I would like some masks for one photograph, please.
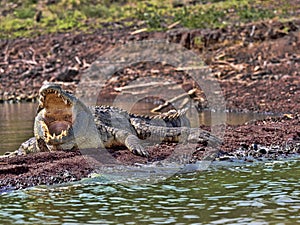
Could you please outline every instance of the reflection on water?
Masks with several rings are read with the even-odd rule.
[[[36,111],[37,105],[34,103],[24,103],[20,104],[0,104],[0,122],[1,126],[0,133],[0,155],[7,151],[17,150],[21,143],[33,136],[33,122]]]
[[[0,136],[0,154],[18,149],[21,143],[33,136],[33,122],[37,107],[37,103],[22,103],[18,104],[0,104],[0,121],[1,125]],[[248,121],[257,119],[261,119],[267,116],[265,114],[249,113],[226,113],[227,124],[233,125],[242,124]],[[189,115],[189,112],[186,113],[191,120],[191,125],[196,124],[203,124],[205,125],[218,124],[218,117],[222,117],[224,113],[220,113],[205,111],[199,114],[199,120],[195,122],[193,121],[194,115]],[[147,113],[153,108],[153,104],[141,103],[132,108],[133,113]],[[125,103],[119,107],[126,108],[127,104]]]
[[[253,120],[258,120],[266,118],[267,114],[261,113],[257,113],[249,112],[245,113],[235,112],[227,112],[226,115],[226,124],[231,125],[240,125]],[[217,124],[222,123],[222,120],[218,121],[218,117],[220,117],[225,113],[219,112],[204,111],[199,114],[199,123],[202,124],[209,126],[212,124]],[[216,121],[211,121],[214,120]]]
[[[21,191],[0,194],[0,219],[3,224],[88,224],[225,224],[300,224],[300,162],[299,157],[285,161],[263,162],[252,164],[245,164],[239,163],[227,165],[223,164],[212,166],[206,171],[175,176],[161,183],[145,185],[133,185],[127,186],[102,182],[98,180],[98,183],[88,180],[72,184],[65,184],[61,186],[37,187]]]

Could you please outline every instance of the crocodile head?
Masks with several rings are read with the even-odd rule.
[[[63,90],[58,84],[52,83],[47,83],[42,86],[39,92],[39,104],[36,118],[35,119],[34,132],[37,140],[42,139],[49,150],[56,149],[71,149],[74,147],[78,147],[78,143],[87,143],[91,142],[86,134],[95,136],[95,132],[89,132],[92,134],[88,134],[89,129],[93,128],[93,118],[89,109],[78,99],[73,95]]]
[[[51,83],[47,83],[40,89],[39,94],[39,104],[38,109],[40,132],[42,131],[42,136],[45,142],[54,144],[57,143],[63,143],[67,137],[70,137],[71,128],[74,121],[73,114],[74,101],[74,97],[70,94],[61,89],[61,87],[55,84]]]

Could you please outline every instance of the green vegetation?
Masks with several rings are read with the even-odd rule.
[[[273,19],[285,19],[296,13],[300,8],[297,4],[291,6],[285,2],[281,4],[276,0],[268,0],[264,1],[258,0],[198,0],[196,4],[189,4],[189,1],[175,0],[166,0],[162,1],[156,0],[145,1],[131,0],[23,0],[2,0],[0,10],[1,15],[0,26],[0,38],[13,38],[21,36],[29,36],[54,32],[61,32],[81,30],[87,31],[91,31],[96,28],[107,27],[113,22],[118,22],[124,26],[131,26],[131,30],[142,28],[147,28],[147,30],[165,30],[172,24],[178,22],[182,26],[189,28],[213,28],[226,26],[230,24],[243,23],[260,20]]]

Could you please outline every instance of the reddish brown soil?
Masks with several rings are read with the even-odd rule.
[[[48,153],[42,152],[32,155],[24,156],[20,157],[16,157],[8,159],[2,159],[0,162],[1,167],[0,174],[1,179],[0,182],[0,187],[3,188],[9,189],[29,187],[35,185],[49,184],[60,183],[77,180],[87,176],[92,170],[91,167],[81,155],[80,153],[76,152],[60,152]]]
[[[250,122],[246,124],[234,126],[227,125],[220,152],[224,154],[239,149],[245,151],[260,151],[255,148],[257,144],[274,150],[276,156],[294,153],[300,153],[300,78],[299,70],[300,64],[300,21],[281,23],[273,21],[217,30],[194,30],[190,31],[176,30],[165,33],[142,33],[132,36],[126,31],[105,32],[99,31],[92,34],[60,34],[40,37],[33,39],[22,39],[7,41],[0,41],[0,68],[1,74],[0,99],[6,100],[34,99],[43,80],[64,82],[65,86],[71,89],[75,88],[84,70],[103,53],[117,45],[133,40],[140,40],[156,38],[167,39],[172,42],[179,43],[200,55],[212,70],[212,74],[218,79],[224,95],[227,109],[235,111],[248,111],[280,113],[279,117]],[[41,184],[51,184],[76,180],[86,177],[92,171],[92,166],[78,153],[54,152],[56,153],[43,153],[0,160],[0,187],[6,188],[10,186],[18,188]],[[132,154],[127,151],[116,151],[112,154],[122,162],[128,164],[152,162],[167,158],[172,152],[175,144],[162,144],[149,148],[150,158],[146,159]],[[181,84],[188,90],[194,86],[189,79],[182,79],[182,72],[174,72],[175,81]],[[126,86],[126,81],[133,79],[125,68],[119,75],[118,86]],[[201,159],[210,148],[199,144],[196,148],[193,158]],[[130,68],[140,74],[152,74],[151,69],[146,66],[137,65]],[[156,69],[169,73],[173,69],[166,66],[156,65]],[[200,90],[194,98],[199,101],[203,96]],[[116,82],[108,85],[112,91]],[[198,103],[202,107],[206,107],[205,101]],[[195,42],[195,37],[201,38],[202,42]],[[262,150],[261,155],[268,155]],[[183,151],[185,146],[179,146]]]

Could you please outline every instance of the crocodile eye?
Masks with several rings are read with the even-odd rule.
[[[72,116],[70,115],[65,115],[64,118],[65,121],[71,121],[72,120]]]
[[[74,94],[70,91],[66,90],[64,91],[69,94]]]

